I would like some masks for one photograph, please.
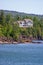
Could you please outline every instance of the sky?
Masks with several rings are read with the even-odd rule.
[[[0,0],[0,9],[6,10],[17,11],[26,13],[33,14],[39,14],[43,15],[43,0]]]

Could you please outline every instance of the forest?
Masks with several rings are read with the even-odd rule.
[[[43,40],[43,18],[40,18],[36,16],[32,17],[33,16],[22,16],[22,17],[18,15],[17,15],[13,17],[10,13],[6,15],[4,15],[4,13],[3,9],[0,13],[0,40],[7,41],[7,40],[14,41],[19,41],[20,40],[20,36],[24,36],[26,38],[30,38],[34,39]],[[19,24],[18,26],[17,21],[21,20],[25,20],[23,19],[29,19],[33,20],[33,27],[23,28],[19,27]]]

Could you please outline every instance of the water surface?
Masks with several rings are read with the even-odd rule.
[[[12,44],[2,44],[4,45],[0,44],[0,65],[43,65],[43,44],[14,44],[16,45]]]

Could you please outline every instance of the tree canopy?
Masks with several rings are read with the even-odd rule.
[[[11,37],[15,40],[18,41],[20,35],[25,35],[29,37],[32,36],[34,38],[39,39],[43,39],[43,19],[42,18],[40,19],[36,16],[37,17],[33,17],[25,16],[21,17],[17,15],[14,17],[13,18],[11,14],[6,15],[5,17],[4,12],[5,11],[1,11],[0,14],[0,36]],[[33,27],[29,28],[30,27],[26,28],[20,28],[18,24],[17,23],[18,20],[22,20],[26,18],[29,18],[33,20]],[[15,23],[15,24],[14,25],[14,23]]]

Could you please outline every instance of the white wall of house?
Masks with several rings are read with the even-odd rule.
[[[23,27],[24,23],[24,21],[20,21],[19,23],[19,27]]]
[[[32,27],[33,25],[34,24],[30,22],[29,21],[28,26]]]
[[[24,21],[18,21],[19,25],[19,27],[33,27],[33,21],[31,20],[26,20]]]

